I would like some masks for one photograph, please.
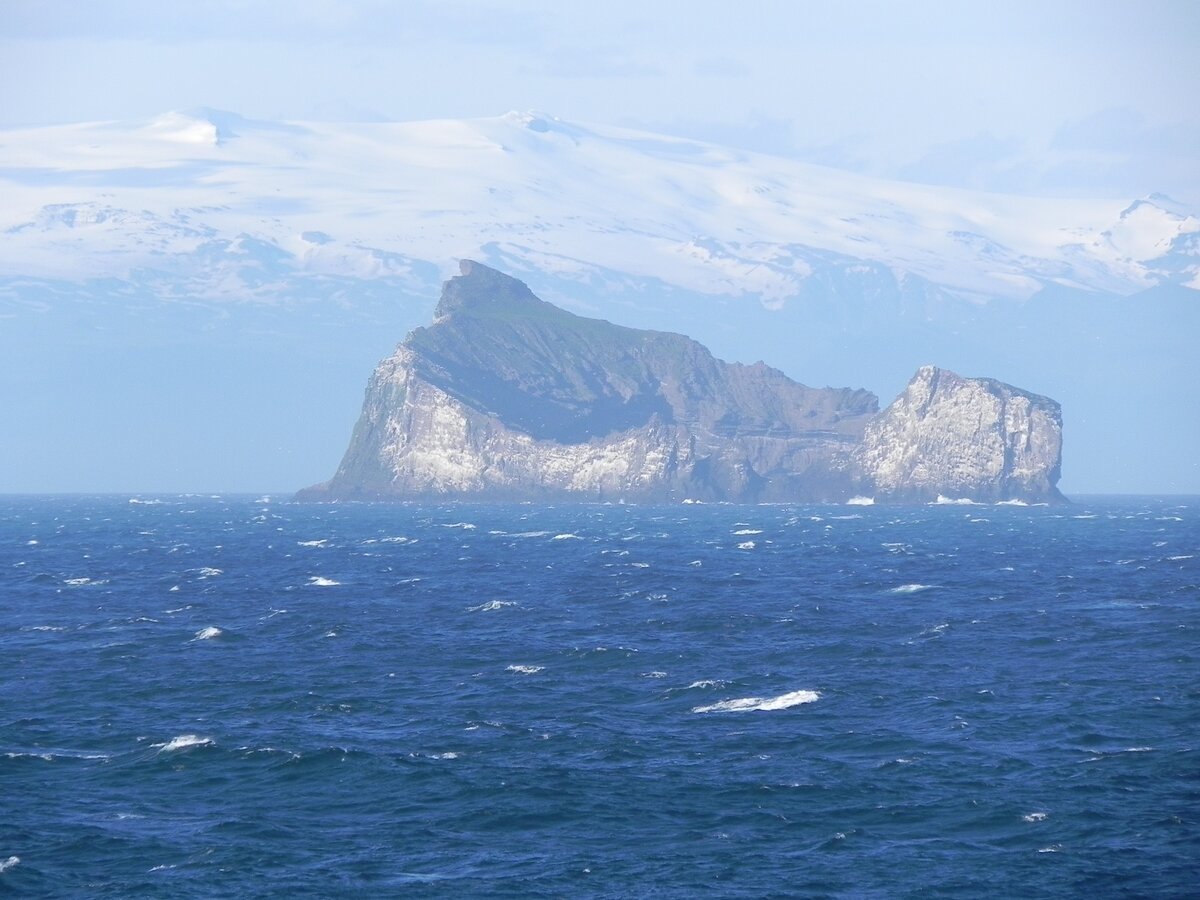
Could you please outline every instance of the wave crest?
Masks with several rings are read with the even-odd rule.
[[[797,690],[769,698],[759,698],[755,697],[726,700],[715,704],[696,707],[691,711],[696,713],[765,711],[775,711],[815,702],[820,698],[819,692],[808,690]]]

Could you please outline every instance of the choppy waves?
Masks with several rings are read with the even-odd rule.
[[[0,500],[0,653],[8,679],[0,716],[0,892],[23,896],[224,896],[342,894],[441,896],[767,896],[781,892],[817,896],[1065,896],[1131,887],[1148,896],[1180,896],[1192,889],[1200,839],[1190,798],[1197,768],[1194,637],[1200,626],[1200,507],[1187,501],[1129,499],[1054,509],[1012,504],[842,508],[679,506],[292,505],[268,498],[162,497],[152,505],[115,497]]]

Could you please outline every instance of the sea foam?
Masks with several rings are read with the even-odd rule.
[[[511,607],[517,604],[513,601],[507,601],[493,600],[476,606],[468,607],[468,611],[472,612],[481,611],[496,611],[507,607]]]
[[[178,735],[166,743],[151,745],[164,753],[174,752],[195,747],[211,746],[215,743],[212,739],[194,734]]]
[[[213,626],[208,626],[195,633],[193,640],[208,640],[216,638],[220,636],[224,633],[220,628]]]
[[[319,576],[311,576],[308,582],[308,586],[339,586],[341,583],[335,580],[326,578]]]
[[[726,700],[715,704],[692,708],[693,713],[765,711],[773,711],[786,709],[796,706],[816,702],[820,697],[819,692],[808,690],[798,690],[770,698],[759,698],[755,697]]]

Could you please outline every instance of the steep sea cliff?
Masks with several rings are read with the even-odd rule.
[[[536,298],[522,282],[475,262],[463,261],[461,275],[447,282],[432,325],[416,329],[372,374],[361,416],[341,465],[332,480],[301,492],[303,499],[556,498],[661,501],[690,499],[733,502],[844,501],[856,495],[911,501],[933,500],[941,495],[1032,501],[1058,500],[1062,415],[1056,402],[989,379],[971,379],[931,367],[922,367],[901,397],[881,414],[876,396],[863,389],[806,387],[761,362],[750,366],[718,360],[702,345],[680,334],[633,329],[575,315]]]

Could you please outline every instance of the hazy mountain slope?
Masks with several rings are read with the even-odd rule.
[[[408,274],[412,261],[467,256],[490,244],[553,272],[611,269],[709,294],[754,295],[767,305],[787,303],[810,280],[853,259],[882,264],[901,280],[917,278],[964,297],[1027,297],[1049,283],[1125,294],[1168,280],[1199,286],[1194,248],[1200,220],[1162,197],[1136,201],[1035,199],[884,181],[833,169],[625,129],[574,124],[545,115],[512,113],[493,119],[385,124],[265,123],[209,110],[191,114],[170,113],[147,123],[100,123],[5,132],[0,148],[0,169],[9,183],[1,221],[0,275],[127,278],[140,269],[192,277],[191,291],[235,298],[270,284],[281,263],[286,271],[358,278]]]

